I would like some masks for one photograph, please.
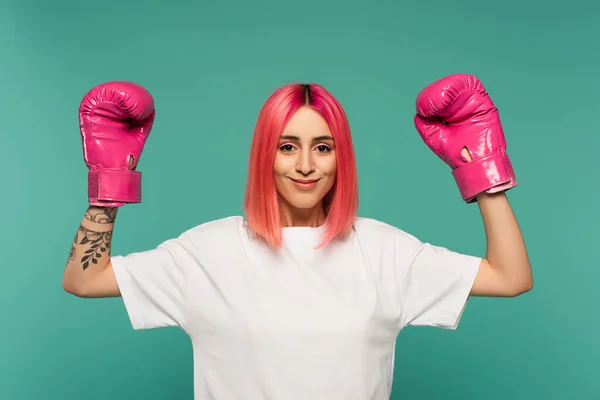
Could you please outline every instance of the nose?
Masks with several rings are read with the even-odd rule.
[[[311,151],[304,150],[299,152],[298,153],[298,157],[296,167],[296,171],[301,174],[306,176],[313,172],[315,168],[314,167]]]

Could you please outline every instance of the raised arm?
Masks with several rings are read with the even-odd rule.
[[[117,283],[110,260],[110,253],[113,229],[118,208],[127,203],[141,203],[141,172],[136,170],[145,142],[149,135],[154,121],[154,101],[149,92],[139,85],[129,82],[107,82],[93,88],[84,96],[79,109],[79,121],[85,162],[88,168],[88,193],[89,207],[82,220],[73,241],[64,274],[62,284],[65,291],[81,297],[112,297],[120,295]]]
[[[529,291],[533,286],[533,277],[525,244],[516,218],[506,196],[505,192],[517,186],[515,175],[507,150],[506,142],[498,111],[482,83],[476,77],[466,74],[455,74],[437,80],[422,90],[417,97],[417,113],[414,119],[415,125],[425,143],[445,162],[452,168],[452,173],[464,202],[478,204],[483,218],[488,251],[482,261],[470,294],[476,296],[513,297]]]
[[[73,240],[71,248],[64,272],[62,285],[65,291],[80,297],[116,297],[121,295],[110,262],[110,257],[113,229],[118,207],[102,207],[90,206],[82,220]]]
[[[505,192],[491,194],[483,193],[477,196],[477,201],[483,220],[487,245],[486,257],[482,261],[479,271],[471,292],[471,296],[487,296],[510,297],[517,296],[532,289],[533,285],[533,277],[529,259],[524,240],[517,220]]]

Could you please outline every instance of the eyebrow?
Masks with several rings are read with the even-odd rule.
[[[332,136],[326,135],[322,135],[312,139],[313,143],[315,141],[329,140],[333,141],[334,140]],[[282,135],[279,139],[286,140],[300,141],[300,139],[298,136],[290,135]]]

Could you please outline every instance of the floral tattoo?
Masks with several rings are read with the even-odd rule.
[[[76,249],[75,245],[89,245],[84,249],[84,254],[81,259],[83,270],[87,269],[92,264],[98,264],[98,259],[111,250],[110,249],[113,229],[106,231],[96,231],[80,225],[73,241],[69,256],[70,261],[75,260],[76,256]],[[109,225],[114,223],[116,215],[117,208],[90,208],[85,215],[86,220],[99,224],[105,224]]]

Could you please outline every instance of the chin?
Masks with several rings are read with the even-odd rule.
[[[307,196],[304,199],[305,196],[287,193],[286,195],[281,196],[284,201],[292,208],[300,210],[308,210],[313,209],[321,204],[323,197],[315,196]]]

